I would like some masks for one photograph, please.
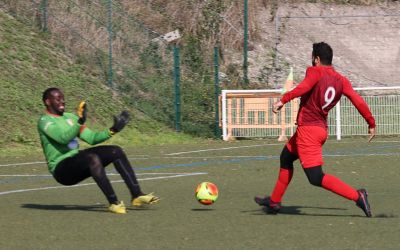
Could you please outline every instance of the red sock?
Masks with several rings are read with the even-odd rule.
[[[274,202],[281,202],[283,196],[292,178],[293,174],[293,169],[288,169],[280,168],[278,179],[276,183],[275,187],[271,195],[270,199]]]
[[[350,200],[356,201],[357,200],[359,196],[356,189],[355,189],[338,178],[334,176],[327,174],[325,174],[322,180],[322,186],[323,188],[331,191],[332,192],[337,194]]]

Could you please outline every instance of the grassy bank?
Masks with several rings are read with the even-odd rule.
[[[1,88],[0,95],[0,119],[1,123],[0,130],[0,152],[1,156],[19,154],[29,152],[40,152],[40,147],[36,125],[38,118],[44,111],[42,100],[42,93],[46,88],[55,86],[60,88],[64,91],[66,98],[66,110],[73,113],[80,100],[86,100],[88,104],[88,126],[95,130],[107,128],[112,125],[112,116],[127,108],[132,115],[132,121],[120,136],[114,138],[108,143],[116,143],[124,145],[158,144],[166,142],[171,143],[182,143],[193,139],[188,136],[176,133],[171,129],[151,119],[144,114],[128,105],[129,97],[117,93],[103,84],[98,82],[98,78],[83,65],[75,63],[59,48],[47,42],[46,34],[36,32],[36,30],[17,21],[10,15],[0,12],[0,72],[0,84]]]

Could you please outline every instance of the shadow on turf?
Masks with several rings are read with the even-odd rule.
[[[297,215],[306,216],[325,216],[330,217],[328,216],[337,217],[366,217],[363,215],[348,215],[338,214],[310,213],[302,212],[301,209],[307,209],[307,208],[323,210],[348,210],[344,208],[334,208],[322,207],[302,206],[285,206],[280,210],[279,214]],[[259,208],[261,209],[246,211],[241,211],[244,212],[252,212],[254,216],[255,215],[262,215],[269,214],[266,208]],[[379,218],[390,218],[388,217],[384,217],[380,216]]]
[[[195,212],[199,211],[201,212],[204,211],[214,211],[214,209],[210,208],[194,208],[190,210],[193,211],[197,211]]]
[[[73,210],[81,211],[102,212],[108,212],[107,206],[103,205],[94,205],[90,206],[84,205],[56,205],[36,204],[22,204],[21,207],[24,208],[34,209],[45,210],[64,211]],[[148,207],[144,206],[145,207],[135,207],[131,208],[131,207],[127,208],[128,210],[141,211],[146,211],[153,210]]]
[[[103,212],[107,212],[107,209],[102,205],[95,206],[75,205],[56,205],[36,204],[22,204],[21,207],[24,208],[34,209],[45,210],[52,210],[56,211],[67,210],[73,210],[86,211]]]

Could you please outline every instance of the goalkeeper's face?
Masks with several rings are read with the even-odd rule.
[[[63,93],[61,91],[55,90],[56,91],[52,91],[49,97],[46,101],[46,103],[47,111],[52,114],[61,115],[63,115],[65,108],[65,102]]]

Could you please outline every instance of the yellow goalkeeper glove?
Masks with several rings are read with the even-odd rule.
[[[87,110],[86,103],[87,102],[83,101],[79,104],[77,112],[79,119],[78,118],[78,123],[82,125],[86,122],[87,114]]]

